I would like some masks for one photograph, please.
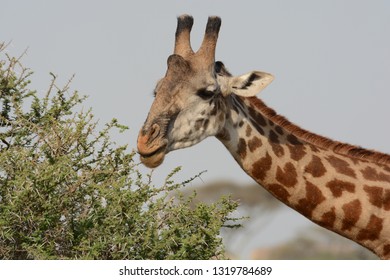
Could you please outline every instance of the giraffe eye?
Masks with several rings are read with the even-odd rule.
[[[212,91],[210,91],[206,89],[202,89],[197,91],[197,95],[201,98],[205,100],[208,99],[209,99],[214,96],[215,93]]]

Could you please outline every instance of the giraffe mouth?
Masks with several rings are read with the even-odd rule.
[[[166,144],[162,146],[151,152],[145,153],[138,151],[138,154],[139,152],[141,162],[146,166],[150,168],[154,168],[160,166],[163,161],[165,156],[166,150],[167,145]]]
[[[157,154],[161,153],[161,152],[165,151],[167,145],[165,145],[161,146],[162,147],[156,149],[155,151],[147,153],[140,152],[140,151],[138,152],[142,158],[146,158],[145,159],[153,157]]]
[[[169,146],[169,142],[167,136],[172,128],[174,122],[178,114],[178,112],[169,118],[167,116],[161,117],[159,121],[154,122],[154,124],[150,126],[150,130],[146,132],[141,131],[138,137],[137,145],[138,147],[138,152],[141,161],[146,167],[153,168],[157,167],[162,164],[166,154],[170,151]]]

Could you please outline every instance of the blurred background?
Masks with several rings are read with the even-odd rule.
[[[136,148],[136,137],[153,100],[152,93],[156,82],[166,72],[166,60],[173,50],[176,16],[185,13],[193,15],[195,21],[191,39],[194,50],[200,45],[208,15],[219,15],[223,20],[217,48],[216,60],[222,60],[233,74],[238,75],[253,70],[261,70],[274,74],[276,80],[259,95],[268,105],[301,127],[337,140],[390,153],[389,105],[390,43],[390,1],[375,1],[345,0],[312,1],[308,0],[286,1],[181,0],[105,1],[87,0],[43,1],[0,0],[0,40],[10,44],[6,51],[12,56],[18,56],[27,50],[22,63],[34,71],[31,86],[44,96],[51,79],[49,72],[55,73],[64,84],[75,74],[71,88],[89,96],[85,106],[92,107],[102,126],[114,117],[131,129],[114,137],[119,144],[127,143],[130,150]],[[169,154],[162,166],[153,171],[153,183],[158,186],[173,168],[182,165],[182,172],[176,177],[177,181],[183,181],[205,170],[201,177],[184,191],[191,193],[195,188],[200,199],[209,201],[223,194],[230,194],[239,200],[241,205],[236,215],[249,217],[243,221],[243,228],[238,230],[225,230],[221,233],[231,258],[245,259],[346,258],[374,258],[372,254],[344,238],[319,228],[299,214],[281,204],[267,193],[243,172],[223,146],[215,139],[209,138],[196,146]]]

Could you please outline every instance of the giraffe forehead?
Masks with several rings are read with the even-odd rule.
[[[213,74],[208,73],[204,72],[194,72],[189,75],[183,74],[172,76],[167,75],[156,83],[155,92],[156,97],[159,95],[164,95],[170,98],[178,94],[195,94],[199,89],[203,89],[212,91],[216,89],[218,85],[217,81]]]
[[[214,63],[209,64],[209,63],[205,64],[201,57],[196,55],[184,58],[179,55],[171,55],[168,59],[168,66],[166,74],[166,77],[170,77],[174,79],[178,77],[188,77],[192,79],[197,77],[206,77],[204,78],[212,77],[216,80],[215,73],[215,68]]]

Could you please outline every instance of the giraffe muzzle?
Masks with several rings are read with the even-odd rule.
[[[154,168],[160,165],[163,161],[165,156],[167,145],[166,141],[161,135],[161,130],[159,125],[154,124],[146,131],[142,129],[139,134],[137,143],[138,153],[139,153],[141,162],[146,166],[150,168]]]

